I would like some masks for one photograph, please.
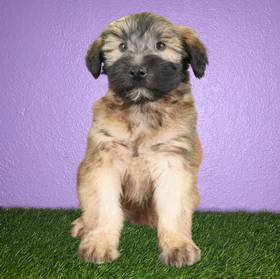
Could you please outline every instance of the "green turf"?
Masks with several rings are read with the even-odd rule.
[[[0,278],[37,278],[68,278],[104,278],[108,279],[115,278],[212,278],[267,278],[271,279],[280,278],[280,215],[265,213],[252,214],[240,212],[236,213],[196,213],[194,217],[193,233],[194,241],[202,248],[203,257],[201,262],[193,266],[180,269],[166,267],[159,262],[157,254],[157,247],[156,230],[154,229],[126,224],[122,234],[120,249],[121,255],[116,261],[110,264],[97,265],[80,262],[77,256],[78,240],[69,237],[69,223],[78,216],[80,212],[72,210],[45,210],[1,209],[0,214]]]

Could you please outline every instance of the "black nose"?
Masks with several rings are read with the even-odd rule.
[[[138,79],[136,80],[144,79],[147,75],[147,69],[143,66],[132,66],[129,70],[129,77],[133,79]]]

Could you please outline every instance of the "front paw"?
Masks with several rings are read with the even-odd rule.
[[[87,237],[83,239],[82,240],[80,244],[79,251],[79,255],[81,260],[86,262],[90,262],[99,264],[113,261],[119,257],[119,252],[117,246],[117,245],[112,244],[106,237],[102,236],[96,236],[94,237]]]
[[[169,247],[161,248],[160,259],[163,263],[169,266],[173,266],[179,268],[185,266],[190,266],[194,264],[200,260],[201,258],[201,252],[199,248],[194,244],[190,242],[186,242],[178,247]]]

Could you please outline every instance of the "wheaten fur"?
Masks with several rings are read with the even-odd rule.
[[[81,238],[79,252],[82,259],[91,262],[100,263],[114,260],[118,257],[119,239],[124,220],[143,225],[157,226],[158,231],[160,258],[164,264],[179,267],[191,265],[200,260],[200,250],[192,240],[192,213],[199,204],[199,195],[197,189],[197,178],[202,156],[201,146],[196,130],[197,116],[189,82],[187,78],[167,94],[155,101],[149,101],[139,104],[128,104],[110,88],[105,96],[96,102],[93,109],[94,116],[88,135],[86,154],[79,167],[77,178],[78,192],[82,216],[73,222],[72,235]],[[202,54],[205,64],[190,57],[189,63],[199,78],[203,75],[207,61],[205,48],[193,31],[189,28],[175,26],[160,17],[148,14],[155,23],[152,28],[160,31],[168,47],[165,51],[158,53],[154,51],[153,55],[159,55],[162,59],[176,63],[182,60],[183,44],[190,48],[189,56]],[[88,51],[87,58],[88,64],[101,50],[108,67],[120,59],[122,54],[118,49],[118,45],[123,41],[121,31],[131,29],[131,25],[136,24],[135,16],[128,16],[109,25]],[[135,56],[135,63],[141,63],[145,55],[153,52],[149,46],[153,44],[151,33],[146,32],[142,42],[137,43],[137,36],[130,36],[129,42],[140,52]],[[141,94],[134,90],[129,97],[134,101],[146,94],[150,94],[147,90]],[[101,74],[94,69],[94,76]]]

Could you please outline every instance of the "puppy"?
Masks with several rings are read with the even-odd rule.
[[[79,250],[80,259],[88,262],[101,263],[115,260],[119,255],[118,246],[124,219],[133,223],[157,227],[160,258],[164,264],[179,267],[192,265],[201,259],[201,252],[192,239],[192,213],[199,203],[199,195],[197,191],[197,180],[198,170],[201,160],[201,148],[196,129],[196,113],[190,85],[188,69],[190,65],[197,79],[203,77],[208,60],[205,47],[192,30],[186,27],[173,25],[163,17],[148,13],[130,15],[112,22],[94,42],[90,47],[86,56],[86,65],[96,80],[102,72],[108,76],[109,88],[107,94],[95,103],[93,121],[88,136],[87,148],[85,156],[79,167],[77,176],[78,192],[82,216],[72,223],[72,236],[81,238]]]

